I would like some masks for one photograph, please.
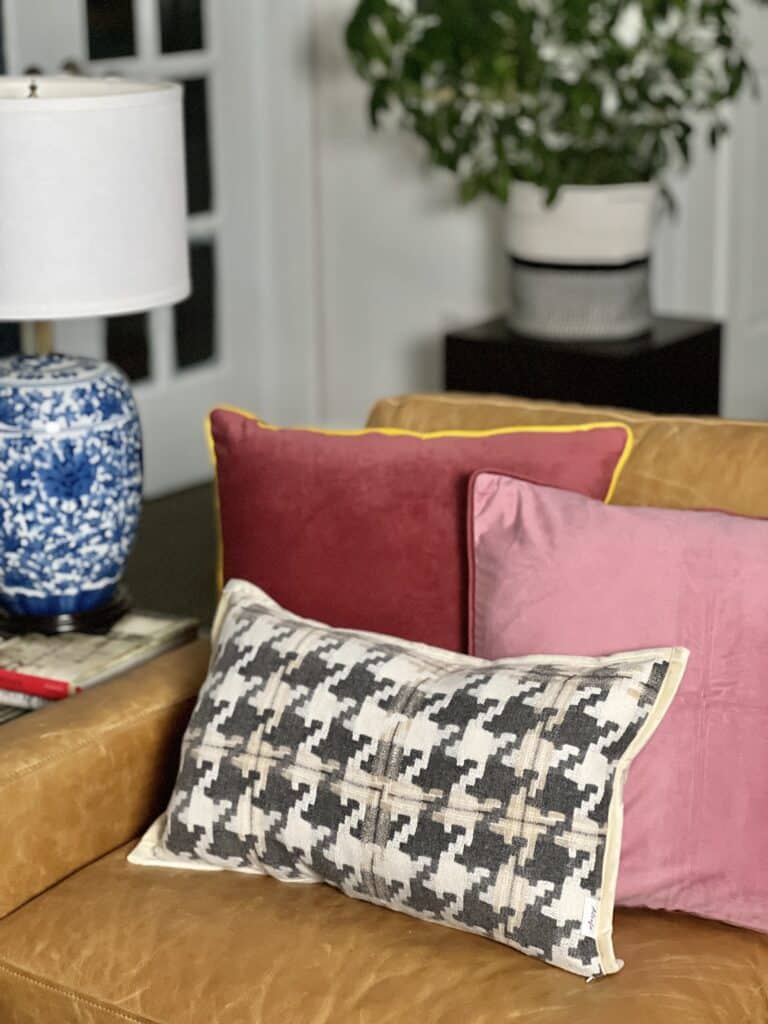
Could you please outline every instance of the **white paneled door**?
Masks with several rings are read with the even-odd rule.
[[[260,133],[262,112],[259,82],[262,4],[243,0],[3,0],[7,72],[18,75],[33,67],[47,74],[59,74],[68,63],[86,74],[171,79],[183,83],[187,165],[188,229],[193,287],[191,298],[177,306],[129,316],[95,320],[61,321],[54,325],[56,351],[107,358],[121,366],[132,379],[145,433],[146,491],[151,496],[193,484],[211,476],[203,423],[210,406],[221,402],[259,408],[264,389],[262,263],[260,255],[261,199]]]

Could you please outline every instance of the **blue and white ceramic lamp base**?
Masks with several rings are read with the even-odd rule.
[[[137,530],[142,502],[142,438],[137,409],[126,378],[112,365],[84,358],[55,355],[0,359],[0,608],[4,619],[23,624],[25,620],[69,618],[77,620],[118,605],[118,585]]]

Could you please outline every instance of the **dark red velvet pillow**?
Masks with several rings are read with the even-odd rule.
[[[227,410],[214,410],[210,422],[217,468],[224,579],[241,578],[255,583],[291,612],[336,626],[380,632],[459,651],[467,650],[467,585],[466,514],[468,482],[473,470],[491,468],[600,499],[607,497],[632,438],[629,429],[621,424],[578,425],[567,427],[519,427],[503,430],[419,435],[389,429],[342,433],[270,427],[247,415]]]

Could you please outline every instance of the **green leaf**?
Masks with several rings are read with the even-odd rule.
[[[391,88],[391,84],[387,81],[382,81],[377,83],[372,89],[369,104],[369,115],[371,124],[374,128],[378,128],[379,124],[379,115],[388,109]]]
[[[710,121],[705,130],[710,144],[715,146],[728,129],[720,113],[721,105],[757,82],[740,43],[740,11],[731,0],[640,0],[642,12],[640,35],[625,47],[610,30],[627,0],[463,0],[417,0],[411,12],[400,0],[357,0],[344,36],[352,64],[367,84],[371,124],[378,126],[385,111],[393,112],[403,126],[423,140],[431,163],[458,173],[460,198],[466,202],[484,193],[503,200],[514,177],[542,186],[551,202],[564,184],[608,184],[660,178],[673,160],[690,161],[693,135],[703,111]],[[714,42],[710,49],[691,42],[701,31],[711,31]],[[661,22],[675,14],[677,29],[660,31]]]
[[[480,184],[477,178],[473,177],[462,180],[459,185],[459,194],[460,198],[463,203],[468,203],[477,197],[480,193],[481,189]]]

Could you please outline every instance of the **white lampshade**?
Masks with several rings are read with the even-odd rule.
[[[0,320],[38,320],[126,313],[177,302],[189,294],[189,279],[181,90],[176,84],[65,76],[25,78],[0,77]]]

